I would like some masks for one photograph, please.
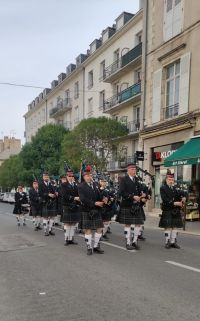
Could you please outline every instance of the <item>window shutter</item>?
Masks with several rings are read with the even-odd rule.
[[[177,2],[175,1],[174,11],[173,22],[173,36],[177,35],[177,34],[181,33],[182,27],[182,16],[183,18],[182,10],[182,6],[181,1]]]
[[[153,98],[152,115],[152,123],[155,123],[160,121],[161,100],[161,89],[162,73],[162,69],[157,70],[159,71],[154,72],[153,81]]]
[[[164,41],[166,41],[172,38],[173,34],[173,5],[171,8],[169,5],[169,0],[165,0],[164,11],[164,20],[163,31],[163,35]]]
[[[179,114],[183,114],[188,112],[189,108],[189,93],[190,75],[190,65],[191,53],[187,53],[181,57],[180,70],[180,87],[179,110]]]

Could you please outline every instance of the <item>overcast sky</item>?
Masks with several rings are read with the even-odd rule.
[[[103,29],[112,25],[121,12],[126,11],[134,13],[138,11],[138,0],[0,0],[0,83],[5,82],[38,86],[45,87],[49,87],[52,80],[57,79],[58,74],[65,71],[66,66],[70,63],[74,63],[76,57],[81,53],[85,53],[91,43],[95,38],[99,38]],[[24,128],[24,120],[23,115],[27,110],[27,106],[42,90],[37,89],[0,85],[0,139],[4,135],[14,135],[18,138],[23,138]]]

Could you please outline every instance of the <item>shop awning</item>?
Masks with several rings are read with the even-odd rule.
[[[164,164],[165,167],[177,166],[181,165],[185,165],[200,164],[200,136],[198,136],[191,138],[189,141],[182,146],[175,152],[170,156],[165,159]]]

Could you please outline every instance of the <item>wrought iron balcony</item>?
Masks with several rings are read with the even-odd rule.
[[[129,134],[138,132],[140,128],[140,122],[135,120],[133,121],[131,121],[127,123],[127,128],[129,132]]]
[[[104,112],[111,112],[115,107],[115,111],[117,107],[118,109],[123,106],[128,104],[133,101],[137,98],[137,99],[139,98],[140,100],[141,88],[141,82],[138,83],[133,85],[122,91],[121,93],[117,94],[106,100],[103,108],[104,110]]]
[[[142,43],[139,43],[138,45],[130,50],[124,55],[119,59],[106,68],[105,69],[101,78],[99,79],[107,82],[111,82],[115,80],[116,80],[121,72],[124,72],[130,68],[135,64],[137,64],[141,57],[142,53]]]
[[[129,163],[135,162],[135,157],[133,156],[129,156],[127,157],[122,158],[124,159],[118,160],[113,160],[108,162],[107,169],[109,171],[121,170],[125,170],[125,169]]]
[[[177,103],[177,104],[169,106],[164,109],[164,119],[167,119],[172,118],[179,115],[179,103]]]
[[[55,117],[60,116],[62,115],[66,112],[72,108],[72,100],[68,98],[63,100],[62,100],[58,102],[56,106],[50,110],[50,117],[53,118],[57,118]]]

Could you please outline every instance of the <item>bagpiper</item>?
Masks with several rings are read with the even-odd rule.
[[[20,226],[20,218],[22,221],[23,226],[26,226],[26,220],[23,208],[23,204],[24,205],[28,203],[27,194],[23,191],[23,187],[22,186],[18,186],[17,191],[15,194],[15,202],[13,212],[16,216],[17,221],[17,225]]]
[[[31,208],[32,218],[33,216],[34,222],[34,230],[37,231],[41,229],[42,229],[40,223],[41,223],[42,211],[42,199],[39,194],[39,188],[38,181],[34,180],[32,186],[29,191],[29,197]]]
[[[102,234],[103,227],[103,223],[101,214],[101,210],[104,205],[99,190],[93,180],[92,174],[88,171],[83,172],[83,181],[78,187],[78,191],[82,207],[81,211],[82,221],[82,228],[85,234],[85,240],[87,247],[87,255],[92,255],[94,252],[100,254],[104,253],[100,246],[100,241]],[[92,247],[92,231],[95,231],[94,236],[94,244]]]
[[[160,189],[160,193],[162,201],[162,213],[159,224],[159,227],[164,228],[165,240],[165,248],[168,249],[172,248],[181,249],[177,242],[177,236],[178,232],[177,229],[183,227],[183,223],[181,211],[186,200],[185,195],[183,191],[177,189],[174,185],[174,174],[168,172],[166,176],[166,182],[162,185]]]
[[[66,246],[72,244],[78,244],[74,239],[76,224],[79,223],[80,219],[80,199],[78,193],[78,188],[76,183],[75,182],[74,178],[74,174],[72,170],[68,170],[66,174],[66,182],[62,183],[60,188],[60,192],[62,197],[62,201],[63,211],[62,221],[64,224],[64,231],[65,241],[64,245]]]
[[[105,177],[101,176],[99,180],[99,188],[101,196],[104,202],[104,205],[101,211],[103,223],[104,227],[103,228],[102,238],[104,241],[108,241],[109,239],[107,235],[108,229],[110,225],[111,219],[114,214],[113,211],[113,205],[114,201],[113,192],[112,194],[108,187],[108,183]]]
[[[39,185],[39,194],[42,199],[42,212],[43,222],[44,232],[45,236],[54,235],[55,235],[54,231],[53,230],[54,219],[57,213],[57,196],[58,194],[55,189],[50,182],[48,172],[44,172],[43,175],[43,179],[41,183]]]
[[[142,192],[141,187],[136,176],[137,168],[135,164],[131,163],[127,165],[127,175],[121,179],[119,187],[119,195],[121,198],[121,204],[120,209],[117,220],[121,224],[125,224],[124,231],[126,243],[126,250],[140,249],[137,243],[139,234],[140,234],[141,227],[144,223],[144,219],[140,204],[141,200],[145,196]],[[134,236],[132,240],[131,233],[131,225],[134,225]]]

